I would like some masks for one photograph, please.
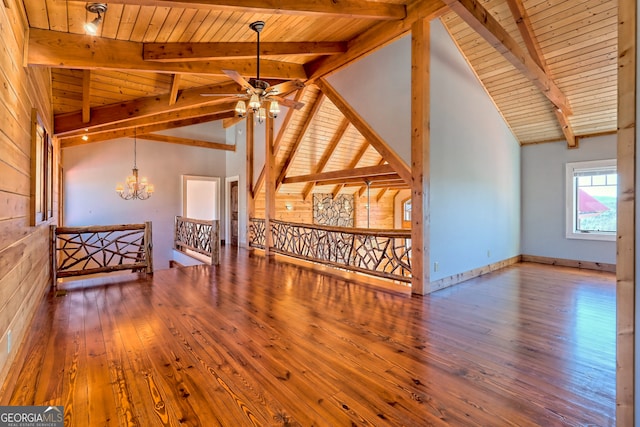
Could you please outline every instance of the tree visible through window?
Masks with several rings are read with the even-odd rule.
[[[617,195],[617,173],[615,159],[598,161],[567,163],[567,238],[575,238],[605,240],[614,240],[616,231]]]

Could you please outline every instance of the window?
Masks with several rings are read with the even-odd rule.
[[[607,240],[615,241],[616,233],[617,209],[617,180],[616,159],[570,163],[566,163],[566,180],[567,188],[566,193],[567,197],[566,204],[566,237],[574,239]]]
[[[51,219],[53,215],[53,170],[54,166],[53,157],[53,148],[51,139],[36,109],[32,110],[32,136],[31,169],[31,225],[35,226]]]
[[[405,199],[402,203],[402,227],[405,228],[411,228],[411,208],[412,210],[411,198],[407,198],[409,199]]]

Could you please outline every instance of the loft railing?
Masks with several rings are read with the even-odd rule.
[[[277,253],[305,260],[324,264],[339,268],[405,282],[411,282],[411,233],[407,230],[378,230],[322,226],[292,223],[271,219],[271,230],[274,247],[269,249]],[[252,218],[250,222],[250,247],[265,249],[265,219]]]
[[[53,249],[52,260],[54,276],[54,287],[58,278],[119,271],[124,270],[141,271],[153,274],[152,238],[152,230],[151,221],[143,224],[133,224],[102,226],[63,227],[52,226],[52,239]]]
[[[174,243],[176,250],[189,254],[188,251],[192,251],[205,256],[212,265],[219,265],[220,261],[220,239],[219,220],[214,220],[208,221],[176,216],[175,220],[174,237]]]

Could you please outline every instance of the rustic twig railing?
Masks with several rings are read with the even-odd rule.
[[[220,241],[219,220],[214,220],[208,221],[176,216],[175,221],[175,226],[174,243],[177,250],[187,253],[186,250],[190,250],[208,257],[212,265],[219,265],[220,261]]]
[[[407,282],[411,282],[411,234],[409,230],[378,230],[322,226],[292,223],[271,219],[271,232],[273,237],[274,247],[270,249],[277,253],[341,268],[395,280]],[[265,231],[264,219],[255,219],[250,220],[250,246],[263,249],[265,245]]]
[[[254,248],[265,249],[265,220],[258,218],[251,218],[249,225],[249,246]]]
[[[58,277],[68,277],[124,270],[141,271],[153,274],[152,239],[151,221],[143,224],[134,224],[103,226],[62,227],[52,226],[52,242],[54,250],[52,255],[54,286]]]

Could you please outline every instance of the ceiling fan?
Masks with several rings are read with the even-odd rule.
[[[265,25],[264,21],[255,21],[248,26],[257,33],[257,65],[256,78],[248,81],[243,78],[237,71],[231,70],[222,70],[226,75],[232,79],[242,87],[246,93],[238,96],[249,100],[247,105],[243,99],[238,101],[235,108],[236,114],[240,117],[245,117],[248,109],[255,113],[260,124],[266,119],[267,115],[271,118],[275,118],[280,112],[280,104],[295,109],[300,109],[305,105],[303,103],[284,98],[279,95],[303,88],[304,84],[299,80],[291,80],[272,86],[266,81],[260,79],[260,34]],[[204,96],[220,96],[217,94],[201,94]]]

